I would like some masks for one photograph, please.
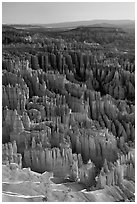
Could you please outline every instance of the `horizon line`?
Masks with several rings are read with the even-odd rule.
[[[94,21],[104,20],[105,21],[134,21],[135,23],[135,19],[94,19],[90,20],[85,20],[71,21],[64,21],[60,22],[46,23],[2,23],[3,26],[3,24],[10,25],[38,25],[36,24],[43,25],[55,24],[68,23],[83,22]]]

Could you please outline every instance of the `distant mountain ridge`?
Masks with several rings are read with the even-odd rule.
[[[84,21],[68,22],[56,23],[50,24],[46,24],[42,26],[56,28],[65,27],[63,28],[67,27],[71,27],[86,26],[91,26],[95,24],[103,24],[107,25],[109,24],[119,26],[123,25],[126,26],[130,25],[135,26],[135,21],[131,20],[93,20],[89,21]]]
[[[130,34],[135,34],[135,21],[133,20],[90,20],[88,21],[84,21],[66,22],[57,23],[47,24],[3,24],[4,28],[6,26],[18,29],[34,30],[41,29],[47,31],[58,31],[62,30],[66,31],[72,29],[74,29],[78,27],[104,27],[109,28],[111,27],[116,28],[120,28],[127,32],[132,33]]]
[[[113,24],[118,26],[118,25],[122,26],[120,25],[130,25],[135,26],[135,21],[133,20],[90,20],[86,21],[80,21],[64,22],[57,23],[43,24],[38,23],[40,24],[9,24],[12,25],[16,25],[16,26],[20,25],[28,27],[29,26],[33,26],[31,27],[38,26],[45,27],[60,28],[71,27],[86,26],[91,26],[95,24],[111,24],[111,25]],[[4,25],[6,25],[5,23]]]

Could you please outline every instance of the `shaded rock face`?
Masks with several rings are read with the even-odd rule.
[[[89,45],[72,42],[70,43],[64,40],[60,42],[61,39],[52,38],[42,39],[41,43],[37,37],[38,43],[35,38],[31,38],[30,48],[35,52],[27,51],[19,54],[5,51],[3,55],[2,96],[2,139],[3,145],[2,149],[3,164],[10,164],[15,163],[25,167],[29,167],[34,171],[42,173],[46,171],[53,172],[54,175],[63,179],[69,178],[72,181],[84,184],[86,188],[93,187],[96,189],[105,189],[117,186],[130,196],[131,194],[127,191],[127,179],[130,183],[134,182],[135,169],[134,154],[130,151],[134,149],[135,137],[135,66],[133,60],[128,59],[126,60],[119,57],[109,57],[109,51],[105,52],[101,49],[89,49]]]
[[[47,123],[43,123],[43,122],[32,124],[27,113],[23,113],[22,117],[15,111],[11,113],[14,115],[14,120],[13,124],[10,124],[11,128],[10,137],[11,142],[15,140],[18,146],[18,152],[23,153],[26,147],[29,148],[32,141],[36,140],[36,143],[41,143],[42,147],[59,147],[65,141],[72,146],[72,150],[76,152],[77,154],[81,154],[84,162],[86,162],[90,159],[99,167],[102,165],[105,158],[109,161],[115,161],[117,158],[117,141],[113,135],[106,130],[92,130],[88,129],[80,128],[75,127],[75,119],[82,120],[86,120],[86,117],[81,119],[76,117],[76,115],[72,115],[68,116],[68,120],[67,127],[69,128],[72,123],[72,117],[74,121],[73,126],[70,131],[66,130],[61,130],[61,123],[58,122],[61,121],[57,118],[55,118],[55,123],[57,120],[57,126],[51,126]],[[5,120],[7,125],[9,121]]]
[[[132,182],[135,181],[135,173],[134,159],[134,153],[132,152],[128,152],[128,154],[124,155],[120,155],[120,157],[114,164],[110,162],[107,162],[107,160],[105,160],[104,164],[101,170],[99,175],[96,177],[97,183],[97,188],[103,188],[107,185],[108,186],[112,186],[116,185],[120,186],[121,189],[122,187],[122,183],[123,183],[125,179],[127,179]]]
[[[77,181],[84,184],[88,187],[89,186],[93,185],[95,182],[95,165],[90,161],[87,165],[83,164],[82,159],[80,153],[79,155],[75,154],[72,154],[72,150],[69,148],[63,148],[62,151],[58,148],[53,148],[51,149],[47,148],[43,149],[42,147],[36,147],[36,143],[33,139],[33,144],[31,149],[26,149],[24,152],[24,162],[25,167],[31,167],[32,170],[35,171],[43,173],[44,171],[48,171],[53,172],[54,176],[62,178],[68,178],[73,181]]]
[[[87,162],[90,158],[98,167],[102,166],[102,162],[103,162],[105,158],[109,161],[115,162],[114,161],[116,160],[117,156],[117,142],[113,135],[109,133],[108,132],[107,130],[101,131],[90,130],[86,131],[84,129],[80,129],[80,131],[77,129],[73,129],[75,130],[71,133],[70,134],[71,141],[72,143],[72,147],[77,153],[81,153],[82,157],[84,162]]]
[[[95,170],[94,165],[91,161],[90,159],[89,161],[85,166],[85,164],[80,167],[78,171],[79,171],[78,174],[79,178],[79,182],[85,184],[87,188],[88,187],[95,185]]]
[[[117,105],[116,101],[112,101],[105,98],[102,100],[99,99],[95,100],[95,95],[93,99],[93,95],[91,96],[90,97],[90,106],[91,118],[94,120],[98,120],[102,128],[107,127],[114,135],[119,137],[124,136],[125,140],[126,141],[130,140],[134,141],[134,137],[133,133],[129,130],[128,132],[127,129],[127,128],[130,124],[131,129],[135,127],[134,115],[132,111],[132,108],[128,107],[128,110],[122,111],[117,107]]]

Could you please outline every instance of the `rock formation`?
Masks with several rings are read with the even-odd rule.
[[[14,30],[4,31],[2,64],[2,153],[2,160],[3,164],[10,164],[15,163],[24,167],[30,167],[33,171],[42,173],[46,171],[53,172],[55,177],[60,177],[63,181],[68,180],[80,183],[86,188],[97,191],[100,189],[112,198],[114,196],[118,201],[122,199],[132,200],[134,196],[135,168],[135,156],[134,152],[135,146],[135,66],[133,49],[128,48],[129,54],[122,54],[124,49],[116,46],[114,42],[119,42],[124,38],[123,46],[126,44],[125,39],[130,43],[131,37],[127,36],[126,32],[117,31],[112,28],[95,28],[94,32],[90,31],[94,28],[83,28],[81,27],[73,30],[65,31],[41,33],[32,33],[28,30],[28,34],[24,33],[25,31],[16,30],[19,35],[15,35]],[[117,48],[117,52],[112,50],[113,44]],[[90,43],[97,40],[98,43]],[[103,38],[103,46],[101,43]]]
[[[13,141],[13,143],[9,142],[10,143],[6,143],[2,145],[2,164],[9,164],[14,163],[18,164],[18,167],[21,168],[22,168],[22,155],[18,153],[17,152],[17,148],[16,141]]]

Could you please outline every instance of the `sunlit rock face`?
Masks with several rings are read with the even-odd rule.
[[[17,84],[14,86],[13,86],[9,84],[5,87],[4,85],[2,91],[3,97],[3,102],[2,100],[3,107],[7,106],[8,108],[13,110],[16,109],[20,112],[22,113],[25,109],[26,100],[28,99],[28,89],[26,85],[25,84],[23,88],[19,87],[21,86]]]
[[[6,143],[2,145],[2,164],[7,164],[7,165],[12,163],[16,163],[19,167],[20,169],[22,166],[22,155],[18,153],[17,152],[17,148],[16,141],[12,142],[14,143],[8,142],[10,143]]]
[[[32,169],[36,171],[42,171],[40,172],[49,171],[53,171],[55,175],[57,175],[61,177],[63,177],[67,176],[68,173],[69,175],[70,169],[70,165],[72,164],[73,158],[72,154],[71,149],[63,149],[62,152],[57,148],[50,149],[46,149],[35,147],[35,142],[33,139],[33,145],[32,149],[24,151],[24,159],[26,163],[27,166],[32,166]],[[28,161],[26,160],[31,161],[31,159],[29,159],[27,155],[30,155],[30,158],[32,158],[32,162],[30,163],[26,162]]]

